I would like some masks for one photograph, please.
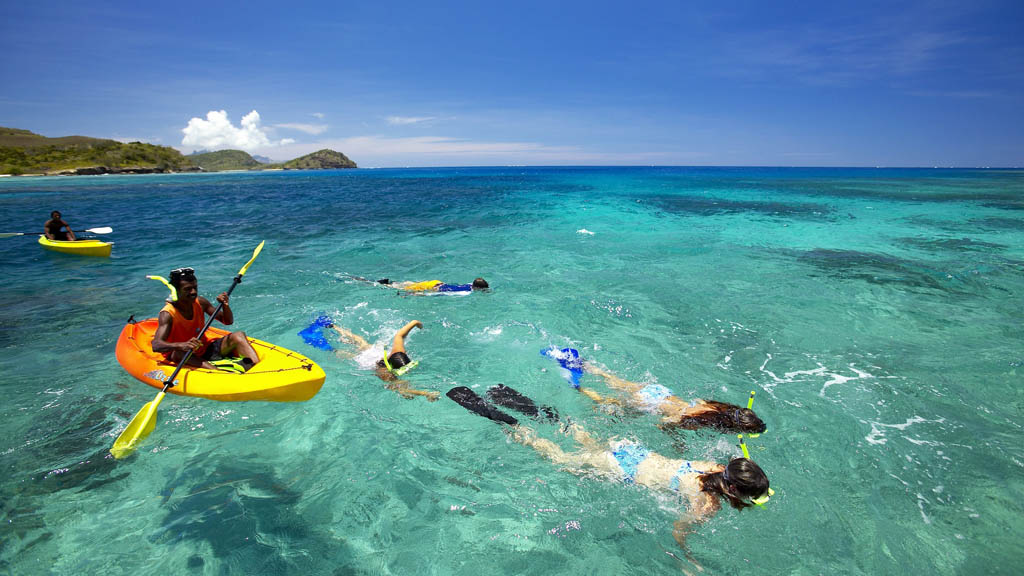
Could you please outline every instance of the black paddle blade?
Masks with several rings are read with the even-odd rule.
[[[450,389],[446,394],[446,396],[470,411],[484,417],[496,422],[508,424],[513,426],[518,425],[518,421],[513,417],[500,411],[470,389],[463,386]]]
[[[494,403],[503,407],[515,410],[535,420],[543,419],[553,423],[559,421],[559,414],[554,408],[547,406],[538,407],[530,398],[503,384],[499,384],[487,390],[487,397]]]

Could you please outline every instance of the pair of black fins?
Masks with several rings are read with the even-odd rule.
[[[468,387],[461,386],[450,389],[446,394],[452,400],[474,413],[493,421],[514,426],[518,424],[517,418],[503,412],[493,405],[494,404],[519,412],[535,420],[543,420],[554,423],[560,420],[558,412],[554,408],[547,406],[537,406],[534,401],[510,387],[499,384],[488,389],[486,394],[489,401],[484,399]]]

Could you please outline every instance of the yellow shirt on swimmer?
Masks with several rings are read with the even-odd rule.
[[[439,280],[433,280],[429,281],[414,283],[404,287],[403,289],[409,291],[429,291],[435,289],[439,285],[443,283]]]

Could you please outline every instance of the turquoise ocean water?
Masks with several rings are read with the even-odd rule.
[[[31,237],[0,240],[0,574],[670,574],[696,571],[671,537],[680,502],[635,486],[574,476],[508,439],[500,427],[449,401],[406,400],[383,388],[364,356],[346,360],[305,345],[296,334],[320,313],[380,344],[409,319],[424,321],[407,345],[420,366],[409,375],[414,386],[442,391],[461,384],[481,392],[501,381],[560,411],[598,435],[635,438],[663,454],[724,461],[739,454],[734,437],[708,432],[663,433],[652,416],[599,410],[565,384],[540,348],[569,345],[627,379],[662,383],[681,395],[743,403],[751,389],[769,431],[749,444],[777,493],[764,510],[724,510],[687,540],[705,574],[977,574],[1017,572],[1024,548],[1024,452],[1021,426],[1024,361],[1024,173],[1011,171],[839,169],[591,168],[498,168],[0,179],[0,232],[40,229],[50,210],[59,209],[76,228],[113,226],[113,257],[94,259],[44,252]],[[223,403],[168,395],[155,430],[135,457],[115,462],[106,452],[125,424],[157,391],[130,378],[114,359],[114,344],[126,318],[155,316],[167,291],[144,276],[193,265],[207,298],[225,289],[261,239],[268,245],[231,298],[238,329],[310,355],[329,375],[321,392],[307,403]],[[463,283],[483,275],[494,289],[481,295],[408,297],[348,279],[346,275]],[[540,435],[570,446],[553,425],[535,425]]]

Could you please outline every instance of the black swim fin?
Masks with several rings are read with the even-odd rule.
[[[526,415],[535,420],[543,419],[552,422],[559,422],[559,414],[554,408],[547,406],[538,407],[533,400],[513,389],[503,384],[499,384],[488,389],[487,396],[493,403],[503,407],[515,410]]]
[[[449,390],[446,394],[452,400],[474,413],[496,422],[508,424],[513,426],[518,425],[518,421],[513,417],[500,411],[477,394],[472,390],[463,386],[459,386]]]

